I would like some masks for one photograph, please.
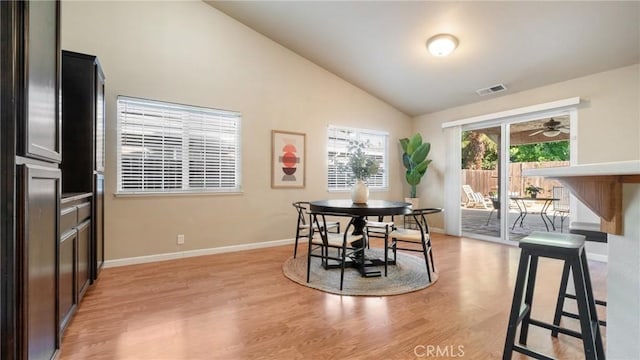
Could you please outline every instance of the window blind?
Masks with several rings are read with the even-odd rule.
[[[350,190],[352,185],[355,181],[350,170],[345,166],[348,162],[348,150],[349,140],[356,140],[369,143],[365,153],[376,158],[380,164],[380,170],[378,174],[368,179],[367,181],[369,188],[378,189],[386,189],[388,186],[388,164],[387,160],[388,148],[388,133],[372,130],[341,127],[333,126],[329,126],[328,131],[327,150],[328,148],[328,190],[333,191]]]
[[[119,96],[117,101],[118,123],[118,144],[117,148],[118,166],[117,193],[229,192],[240,191],[240,135],[241,115],[235,112]]]

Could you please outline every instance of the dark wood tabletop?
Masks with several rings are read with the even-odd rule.
[[[354,203],[349,199],[333,199],[329,200],[310,201],[310,210],[313,211],[334,212],[360,216],[384,216],[410,214],[411,212],[410,203],[384,200],[370,200],[365,204],[358,204]]]

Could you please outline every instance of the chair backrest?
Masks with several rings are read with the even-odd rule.
[[[422,208],[418,209],[414,209],[411,214],[405,216],[414,218],[414,220],[412,225],[417,226],[419,230],[424,234],[429,234],[430,232],[428,223],[427,219],[427,215],[438,213],[444,210],[441,208]]]
[[[553,198],[558,199],[553,201],[553,207],[554,211],[569,211],[569,204],[570,192],[564,187],[557,186],[552,189],[553,194]]]
[[[475,193],[471,187],[470,185],[462,185],[462,188],[465,193],[467,197],[470,201],[475,201]]]
[[[299,201],[297,202],[293,202],[292,204],[296,210],[298,215],[298,223],[297,221],[298,227],[299,227],[303,225],[306,225],[306,219],[305,221],[307,209],[308,211],[309,202],[303,201]]]
[[[320,226],[327,223],[326,216],[337,217],[349,217],[350,219],[342,235],[346,238],[353,231],[352,227],[355,227],[354,222],[358,217],[354,215],[339,213],[320,211],[309,211],[309,225],[310,230],[309,233],[309,237],[310,241],[313,241],[313,233],[318,232],[323,243],[326,245],[328,242],[328,228],[325,226]]]

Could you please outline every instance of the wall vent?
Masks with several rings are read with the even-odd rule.
[[[497,84],[489,87],[476,90],[476,93],[481,96],[483,96],[500,92],[504,91],[507,89],[505,85],[501,84]]]

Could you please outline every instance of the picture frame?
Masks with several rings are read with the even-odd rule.
[[[271,188],[304,188],[306,177],[306,134],[301,133],[277,130],[271,130]]]

